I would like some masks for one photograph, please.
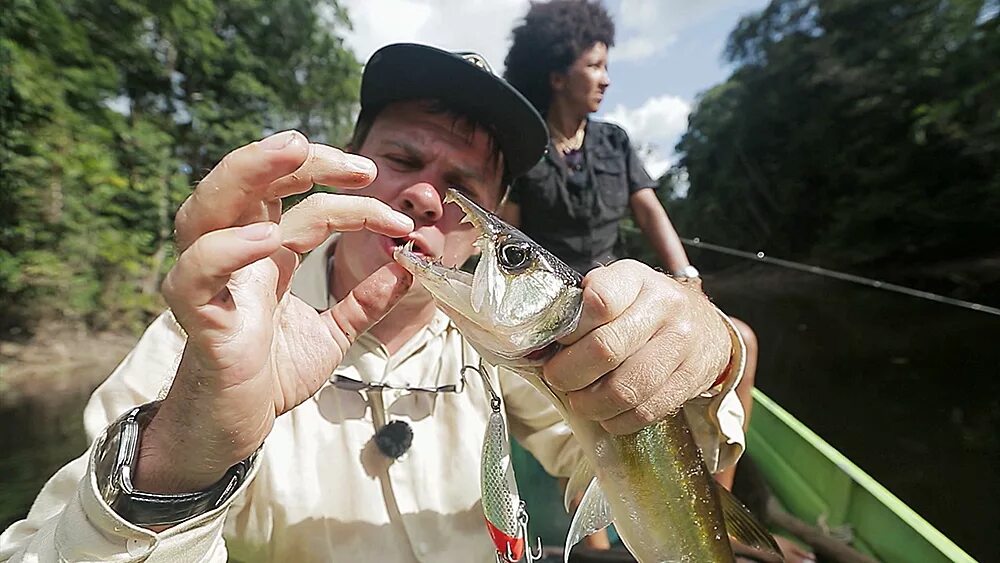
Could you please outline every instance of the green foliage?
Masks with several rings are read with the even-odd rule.
[[[727,81],[702,94],[677,150],[683,155],[678,168],[661,180],[667,193],[680,174],[686,174],[690,187],[686,198],[666,203],[682,234],[750,250],[763,248],[774,254],[818,260],[828,264],[889,264],[988,254],[1000,250],[1000,67],[1000,18],[995,0],[773,0],[765,10],[742,19],[730,36],[726,54],[738,67]]]
[[[312,138],[336,143],[347,138],[357,97],[360,65],[337,34],[349,25],[344,10],[333,0],[190,0],[155,2],[148,0],[9,0],[5,4],[0,46],[3,81],[0,97],[0,125],[3,131],[0,149],[0,329],[29,328],[39,320],[55,317],[84,322],[96,327],[139,326],[161,306],[156,289],[172,258],[171,238],[173,214],[199,178],[230,149],[278,130],[297,127]]]

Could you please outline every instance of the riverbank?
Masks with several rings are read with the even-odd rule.
[[[23,341],[0,341],[0,393],[5,407],[11,407],[26,401],[37,402],[56,401],[58,397],[83,393],[89,394],[100,382],[104,380],[124,357],[138,339],[135,335],[109,332],[89,332],[79,326],[56,323],[49,323],[40,326],[30,339]]]

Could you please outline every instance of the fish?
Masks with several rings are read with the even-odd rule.
[[[549,386],[542,377],[541,364],[560,349],[559,339],[576,329],[583,307],[582,277],[527,236],[454,189],[448,189],[443,202],[457,204],[465,214],[462,222],[469,223],[477,235],[474,245],[481,254],[473,273],[447,266],[414,250],[412,241],[396,249],[393,256],[430,294],[487,363],[506,367],[528,381],[554,404],[583,448],[584,458],[570,479],[565,494],[566,505],[582,491],[582,499],[573,516],[563,553],[566,561],[573,546],[584,537],[613,523],[624,545],[640,563],[657,563],[671,561],[734,562],[729,536],[781,562],[781,552],[771,535],[736,498],[712,479],[689,428],[683,409],[630,435],[611,435],[598,423],[572,413],[566,394]]]

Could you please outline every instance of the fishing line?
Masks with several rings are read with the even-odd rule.
[[[882,290],[890,291],[949,305],[1000,316],[1000,308],[958,299],[852,274],[845,273],[816,266],[768,256],[762,251],[754,253],[705,242],[696,237],[692,239],[680,238],[685,245],[786,268],[858,284]]]

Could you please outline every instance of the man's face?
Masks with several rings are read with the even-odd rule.
[[[390,104],[378,114],[363,145],[354,150],[376,162],[378,172],[375,182],[356,193],[378,199],[414,219],[415,231],[408,236],[418,251],[441,260],[446,265],[459,267],[472,255],[475,233],[470,225],[461,223],[463,213],[456,204],[443,205],[442,198],[447,187],[455,187],[487,209],[494,211],[501,197],[502,159],[492,158],[491,139],[487,133],[447,114],[431,112],[427,103],[413,101]],[[392,259],[393,249],[407,241],[363,230],[343,233],[337,245],[338,265],[337,276],[347,275],[344,281],[352,287]]]

